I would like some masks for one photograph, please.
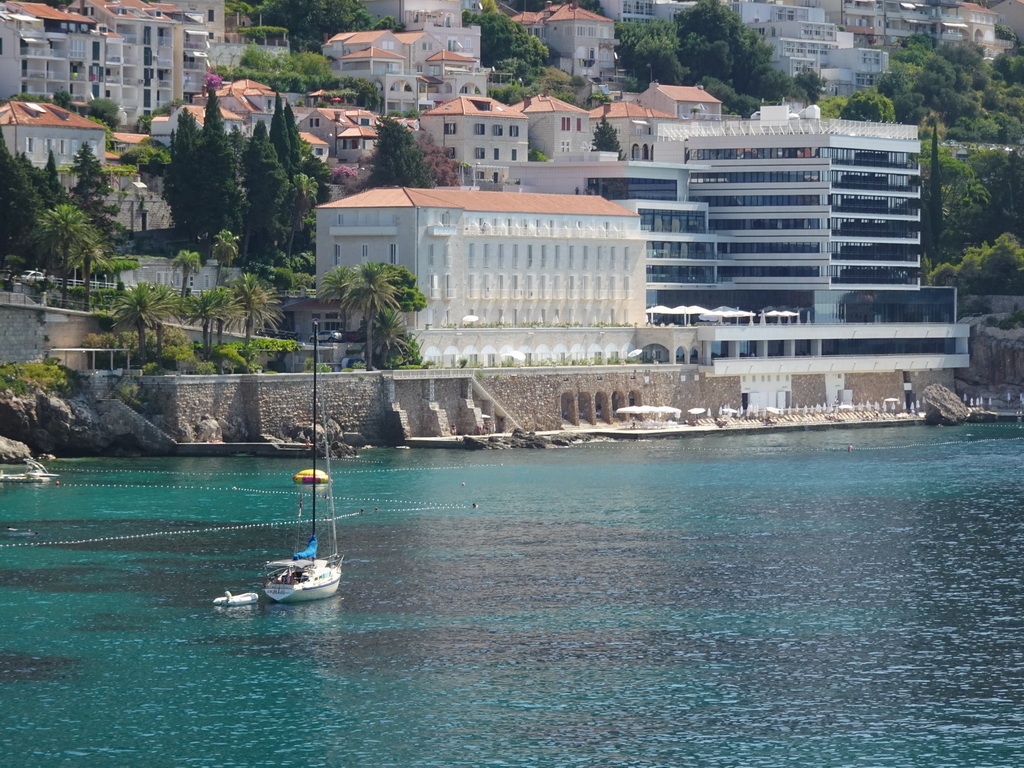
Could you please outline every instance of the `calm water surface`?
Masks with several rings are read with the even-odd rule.
[[[588,445],[566,450],[506,452],[370,451],[335,468],[340,514],[368,511],[340,522],[348,559],[339,598],[305,605],[214,609],[213,596],[251,587],[264,559],[287,553],[296,540],[294,464],[280,459],[55,461],[62,487],[0,487],[0,525],[36,529],[37,538],[0,537],[0,761],[16,766],[368,766],[663,767],[978,768],[1020,765],[1024,749],[1024,520],[1021,509],[1023,429],[1001,426],[952,429],[906,428]],[[85,543],[23,547],[23,543],[52,540]]]

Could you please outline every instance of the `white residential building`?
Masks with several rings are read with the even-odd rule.
[[[105,162],[105,128],[90,120],[51,104],[39,104],[30,102],[10,101],[0,106],[0,132],[11,154],[24,154],[36,167],[45,167],[52,151],[57,166],[70,166],[75,156],[84,144],[89,145],[101,164]]]
[[[638,215],[600,197],[430,189],[375,189],[320,206],[317,210],[317,279],[336,266],[353,266],[370,260],[407,266],[416,276],[429,305],[413,321],[417,328],[459,325],[466,316],[476,316],[481,324],[505,324],[515,327],[564,325],[628,325],[643,321],[644,239]]]
[[[592,147],[593,131],[587,111],[545,94],[540,96],[526,97],[524,101],[512,107],[528,118],[529,147],[540,151],[550,160],[561,160],[584,155],[590,152]]]
[[[532,34],[538,37],[548,48],[553,65],[569,74],[582,76],[597,80],[613,78],[616,73],[616,61],[614,49],[618,42],[614,35],[614,20],[579,7],[576,2],[557,5],[548,4],[543,10],[535,12],[525,12],[512,17],[513,21],[518,21]]]
[[[459,97],[423,113],[420,117],[421,128],[430,135],[435,143],[443,148],[448,156],[472,168],[474,184],[502,185],[509,180],[509,164],[527,160],[529,119],[516,108],[486,97]]]

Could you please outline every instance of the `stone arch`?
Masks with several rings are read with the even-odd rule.
[[[596,423],[594,411],[594,402],[590,392],[581,392],[577,394],[578,410],[578,416],[577,425],[584,420],[592,424]]]
[[[630,159],[636,160],[640,159],[640,148],[638,144],[633,144],[631,150],[630,155]]]
[[[539,344],[533,354],[533,360],[537,362],[542,362],[551,359],[552,355],[550,348],[545,344]]]
[[[459,349],[453,345],[449,345],[444,349],[442,357],[442,367],[455,367],[459,353]]]
[[[565,392],[560,396],[560,412],[562,422],[567,422],[577,426],[579,425],[579,416],[576,399],[572,393]]]
[[[669,352],[667,348],[660,344],[649,344],[644,347],[644,359],[650,359],[662,363],[667,363],[669,360]]]
[[[573,344],[568,354],[568,359],[573,362],[582,361],[586,359],[586,353],[582,344]]]
[[[692,347],[690,351],[689,360],[690,364],[699,364],[699,351],[696,347]]]
[[[643,400],[641,392],[637,390],[630,390],[628,394],[628,405],[632,406],[637,405],[643,405]]]
[[[627,403],[626,396],[620,391],[617,390],[612,393],[611,404],[612,412],[617,414],[618,408],[626,407]]]
[[[500,363],[497,357],[497,352],[494,346],[490,345],[486,345],[481,349],[480,356],[480,364],[487,367],[493,367]]]
[[[644,144],[642,148],[642,159],[646,161],[646,160],[650,160],[650,149],[648,144]]]
[[[550,354],[551,360],[556,363],[564,362],[568,356],[568,348],[563,344],[560,343],[555,345]]]
[[[604,357],[602,348],[599,344],[593,343],[587,348],[586,355],[587,359],[599,363],[603,362],[603,357]]]
[[[602,421],[606,423],[612,423],[614,418],[614,410],[610,404],[608,393],[603,391],[595,393],[594,400],[594,407],[595,423]]]
[[[685,347],[681,346],[676,348],[675,353],[675,362],[678,364],[683,364],[687,362],[688,355],[688,351]]]

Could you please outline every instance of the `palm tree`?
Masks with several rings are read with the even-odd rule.
[[[155,329],[157,334],[157,354],[162,353],[162,334],[164,321],[176,315],[178,307],[177,297],[170,286],[141,283],[116,295],[113,310],[116,329],[121,330],[132,328],[138,332],[140,362],[144,364],[147,359],[145,333],[148,328]]]
[[[295,233],[302,230],[305,219],[315,202],[319,189],[319,184],[316,179],[307,175],[300,173],[295,175],[292,183],[295,193],[295,199],[292,225],[288,243],[287,254],[292,255]]]
[[[221,285],[213,289],[203,291],[197,295],[187,297],[185,305],[186,316],[190,321],[200,323],[203,337],[204,357],[208,358],[212,344],[213,330],[214,324],[219,324],[221,328],[224,322],[229,320],[233,311],[233,301],[229,290]]]
[[[82,268],[85,291],[85,307],[88,312],[91,302],[91,278],[94,271],[102,273],[112,271],[115,267],[114,257],[105,252],[100,242],[94,241],[87,245],[80,251],[72,255],[71,267]]]
[[[397,308],[396,287],[388,280],[388,265],[376,262],[366,262],[355,267],[347,289],[341,300],[341,306],[363,311],[367,332],[366,349],[367,369],[373,370],[372,358],[374,318],[383,308]]]
[[[73,204],[60,204],[42,214],[39,218],[35,234],[36,241],[56,265],[58,271],[62,278],[62,304],[67,299],[67,277],[73,256],[94,247],[97,235],[86,213]]]
[[[388,358],[393,351],[405,352],[408,345],[406,323],[404,313],[394,308],[386,307],[377,312],[375,324],[376,350],[382,365],[387,365]]]
[[[173,260],[172,265],[176,268],[180,269],[182,273],[181,294],[183,300],[189,293],[188,279],[191,273],[198,272],[202,265],[201,255],[196,251],[184,250],[180,250]]]
[[[217,261],[217,285],[222,285],[222,268],[231,266],[239,254],[239,237],[227,229],[223,229],[215,236],[211,251],[211,257]]]
[[[248,348],[254,330],[279,321],[283,318],[279,300],[275,293],[261,282],[256,274],[246,273],[232,283],[233,298],[244,321],[245,335],[245,343]]]
[[[343,313],[344,327],[348,329],[347,309],[344,305],[344,300],[354,279],[354,268],[346,266],[337,266],[324,275],[317,290],[317,299],[326,302],[337,302]]]

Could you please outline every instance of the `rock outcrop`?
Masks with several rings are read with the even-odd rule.
[[[924,419],[927,424],[951,426],[960,424],[968,420],[970,414],[969,410],[957,396],[954,392],[940,385],[930,385],[924,389],[921,396],[924,406]]]
[[[25,443],[10,439],[0,436],[0,463],[19,463],[27,459],[32,457],[30,448]]]
[[[575,443],[592,441],[602,439],[594,435],[586,433],[565,432],[549,435],[539,435],[534,432],[527,432],[517,429],[508,435],[472,436],[463,436],[463,446],[468,450],[496,450],[517,448],[536,449],[545,449],[570,446]]]

